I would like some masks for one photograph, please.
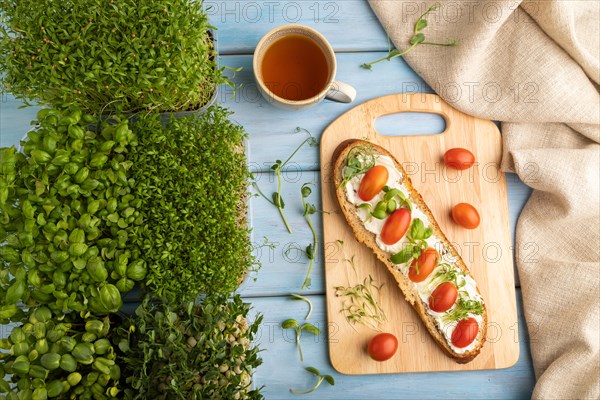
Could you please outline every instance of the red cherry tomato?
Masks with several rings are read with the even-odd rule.
[[[396,353],[398,346],[398,341],[396,337],[392,334],[388,333],[380,333],[375,336],[369,341],[368,346],[368,353],[371,358],[376,361],[385,361],[389,359]]]
[[[467,203],[459,203],[452,208],[451,212],[453,220],[459,225],[467,229],[474,229],[478,227],[480,223],[480,216],[477,210],[471,204]]]
[[[387,183],[389,177],[389,173],[386,167],[380,165],[372,168],[366,173],[361,182],[359,188],[358,192],[358,196],[364,201],[369,201],[373,199],[383,188]]]
[[[466,149],[462,148],[453,148],[444,153],[444,163],[447,167],[452,168],[458,170],[464,170],[470,168],[474,164],[475,160],[473,153]]]
[[[427,248],[419,257],[419,258],[413,261],[409,270],[408,276],[411,281],[416,282],[421,282],[425,280],[433,270],[437,264],[437,262],[439,255],[437,251],[433,248]]]
[[[389,216],[385,222],[381,232],[381,241],[387,245],[392,245],[399,241],[404,236],[408,229],[411,221],[411,212],[403,207],[395,211]]]
[[[479,331],[479,326],[476,319],[471,317],[460,321],[455,328],[452,334],[451,339],[452,344],[458,348],[462,348],[466,347],[473,342],[474,339],[476,338]]]
[[[431,294],[429,300],[429,305],[430,309],[436,312],[444,312],[451,308],[455,303],[458,296],[458,290],[456,286],[451,282],[446,282],[439,285]]]

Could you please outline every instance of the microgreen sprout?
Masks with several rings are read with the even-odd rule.
[[[121,374],[121,359],[116,359],[116,347],[111,341],[116,329],[108,316],[101,318],[82,313],[69,312],[64,313],[60,310],[53,312],[45,306],[27,308],[23,313],[19,325],[15,325],[4,334],[0,344],[2,351],[2,374],[5,375],[0,382],[1,397],[7,399],[86,398],[80,388],[87,382],[95,382],[95,393],[106,394],[102,398],[123,398],[121,387],[125,387],[125,374]],[[4,374],[4,368],[10,369],[10,374]]]
[[[243,144],[245,133],[241,127],[231,121],[229,111],[219,106],[212,106],[203,115],[174,119],[165,128],[158,113],[150,113],[139,118],[135,125],[139,143],[137,150],[131,157],[133,164],[131,168],[137,195],[141,198],[140,215],[143,225],[133,231],[134,244],[138,244],[149,267],[145,285],[158,297],[177,303],[197,298],[199,293],[216,292],[229,293],[237,287],[248,272],[254,270],[255,258],[251,255],[252,247],[246,221],[246,196],[249,176]]]
[[[292,300],[299,301],[303,301],[307,303],[309,308],[308,312],[305,318],[305,320],[308,320],[312,312],[313,306],[312,307],[312,302],[306,297],[296,294],[293,293],[291,294]]]
[[[97,114],[108,104],[107,112],[162,111],[182,111],[196,109],[210,101],[219,84],[234,85],[224,74],[225,69],[236,70],[219,65],[205,2],[200,1],[178,0],[138,0],[134,2],[114,1],[110,2],[79,0],[60,2],[52,0],[37,0],[24,6],[21,0],[1,0],[0,5],[2,20],[0,27],[0,72],[3,82],[0,93],[10,92],[18,98],[35,103],[39,102],[59,106],[76,104],[83,109]]]
[[[300,342],[302,331],[306,331],[314,335],[320,335],[320,330],[315,326],[309,323],[305,323],[301,325],[294,319],[288,319],[283,321],[281,325],[282,329],[294,329],[296,333],[296,341],[301,363],[303,360],[303,356]]]
[[[256,182],[252,182],[260,196],[277,208],[288,232],[292,234],[292,230],[284,214],[285,203],[281,195],[282,179],[282,172],[284,168],[300,149],[306,144],[312,147],[317,146],[318,144],[317,140],[305,129],[297,127],[295,131],[296,133],[305,132],[309,135],[294,151],[285,161],[278,160],[271,166],[271,170],[274,172],[277,178],[277,191],[272,194],[271,198],[268,198],[260,189]]]
[[[451,282],[455,284],[458,289],[466,285],[465,273],[447,263],[442,263],[438,266],[440,267],[439,271],[435,274],[428,285],[428,288],[431,290],[445,282]],[[459,278],[463,278],[459,284]]]
[[[355,262],[355,255],[352,255],[352,257],[348,259],[344,259],[345,262],[349,263],[352,268],[355,275],[357,275],[357,272]]]
[[[369,215],[379,219],[384,219],[399,208],[404,207],[411,211],[412,211],[412,203],[401,190],[385,186],[383,190],[385,194],[382,200],[376,204],[375,208]],[[370,211],[371,207],[369,203],[364,203],[358,206],[363,209],[366,205]]]
[[[276,244],[271,242],[270,241],[268,237],[264,236],[263,237],[263,243],[262,243],[259,245],[254,246],[254,249],[261,249],[265,247],[269,248],[269,249],[273,250],[276,248]]]
[[[425,228],[423,221],[419,218],[415,218],[410,227],[407,236],[409,243],[398,253],[391,256],[391,261],[395,264],[405,264],[419,257],[428,247],[427,239],[434,233],[431,227]],[[417,268],[416,272],[419,273],[417,264],[416,268]]]
[[[336,297],[344,297],[341,311],[354,330],[354,324],[359,323],[379,332],[381,324],[387,320],[384,310],[379,304],[375,296],[375,292],[380,293],[383,284],[378,286],[375,284],[373,278],[369,275],[363,282],[352,287],[338,286],[334,287]]]
[[[140,200],[133,183],[132,160],[140,139],[130,130],[128,120],[115,116],[91,127],[96,118],[75,107],[66,109],[44,108],[38,111],[34,129],[28,132],[27,139],[21,142],[22,151],[17,152],[15,148],[0,148],[0,267],[0,323],[8,323],[12,317],[18,320],[21,310],[16,304],[21,301],[28,307],[44,304],[57,313],[89,310],[97,315],[118,311],[122,303],[121,293],[132,291],[136,281],[143,281],[149,268],[131,234],[142,225]]]
[[[467,318],[469,314],[477,315],[481,315],[484,310],[483,303],[477,300],[467,299],[468,295],[461,293],[457,304],[451,309],[447,311],[443,317],[445,321],[453,322],[462,320]]]
[[[366,145],[360,145],[352,148],[349,152],[346,159],[346,164],[342,172],[343,178],[339,185],[340,187],[344,185],[356,176],[365,173],[370,169],[375,166],[376,159],[373,150],[372,146]]]
[[[334,386],[335,382],[334,378],[330,375],[321,375],[320,371],[313,367],[306,367],[305,370],[316,376],[318,379],[315,385],[311,388],[305,391],[298,391],[290,388],[290,392],[296,394],[307,394],[312,392],[316,390],[321,384],[324,380],[331,385]]]
[[[420,45],[447,46],[452,46],[456,45],[456,41],[453,39],[449,39],[446,43],[426,42],[424,33],[422,32],[428,25],[426,18],[428,14],[439,9],[442,5],[440,3],[436,3],[431,6],[419,17],[414,26],[413,36],[410,38],[409,42],[410,46],[406,49],[402,51],[395,49],[390,50],[386,56],[372,62],[362,64],[361,67],[370,70],[374,64],[384,61],[390,61],[392,58],[401,57],[408,53]]]
[[[252,243],[251,250],[251,254],[260,254],[263,248],[267,248],[272,251],[276,249],[276,244],[270,241],[268,237],[264,236],[263,238],[263,242],[259,244],[257,243]],[[259,257],[255,257],[253,266],[249,267],[248,271],[255,273],[262,268],[262,263]],[[257,277],[258,276],[254,275],[250,277],[253,281],[257,281]]]
[[[310,215],[314,214],[318,211],[314,204],[309,204],[306,200],[313,190],[310,187],[311,183],[305,183],[301,188],[302,202],[304,211],[303,215],[312,233],[313,238],[313,242],[306,247],[306,254],[309,259],[309,267],[301,289],[309,288],[311,284],[311,278],[310,276],[314,262],[315,256],[318,246],[318,237],[311,220]]]
[[[262,321],[260,313],[250,320],[250,304],[244,302],[240,296],[216,295],[210,294],[198,304],[194,301],[170,305],[144,301],[131,318],[127,318],[116,330],[113,340],[119,343],[122,379],[127,381],[122,398],[175,399],[264,399],[260,393],[261,387],[252,387],[252,370],[261,364],[260,351],[253,343]]]

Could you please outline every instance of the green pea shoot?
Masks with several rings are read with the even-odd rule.
[[[306,331],[314,335],[320,335],[320,330],[315,326],[309,323],[305,323],[301,325],[294,319],[288,319],[283,321],[281,325],[282,329],[294,329],[296,334],[296,341],[300,359],[301,363],[303,360],[303,356],[301,346],[301,340],[300,342],[302,332]]]
[[[271,167],[271,169],[275,174],[277,178],[277,191],[272,194],[271,198],[267,197],[260,189],[257,183],[253,181],[253,185],[256,189],[259,195],[263,197],[267,201],[278,209],[285,226],[288,232],[292,234],[292,229],[290,226],[284,213],[285,203],[281,194],[282,184],[282,171],[300,149],[306,144],[312,147],[317,146],[318,144],[317,140],[305,129],[297,127],[295,133],[304,132],[308,134],[308,138],[305,139],[285,161],[277,160]]]
[[[426,18],[428,14],[439,9],[442,5],[439,3],[435,3],[424,12],[415,23],[414,28],[413,35],[409,41],[410,47],[402,51],[398,49],[391,49],[386,56],[380,59],[367,63],[362,64],[361,67],[365,69],[372,70],[372,66],[377,63],[391,60],[392,58],[401,57],[408,53],[420,45],[447,46],[447,47],[456,45],[456,41],[452,38],[445,43],[439,43],[426,41],[424,33],[422,32],[428,25]]]
[[[319,370],[313,367],[306,367],[305,370],[316,376],[318,378],[317,381],[313,387],[305,391],[298,391],[290,388],[290,392],[296,394],[308,394],[316,390],[320,386],[323,381],[325,381],[334,387],[335,382],[334,378],[330,375],[322,375]]]

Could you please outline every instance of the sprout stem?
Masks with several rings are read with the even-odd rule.
[[[290,392],[296,394],[308,394],[316,390],[320,385],[324,379],[324,377],[322,376],[320,377],[319,377],[317,382],[315,386],[314,386],[310,389],[306,391],[297,391],[293,389],[290,389]]]
[[[312,302],[306,297],[297,294],[293,294],[292,292],[291,296],[296,300],[300,300],[304,301],[308,304],[309,308],[309,310],[305,318],[305,320],[308,320],[312,312],[313,306],[312,307]]]
[[[300,360],[302,363],[303,361],[303,355],[301,347],[301,343],[300,339],[301,333],[301,329],[302,328],[298,327],[296,329],[296,340],[299,354]]]
[[[292,231],[292,230],[284,214],[283,208],[281,205],[281,184],[282,186],[281,177],[281,168],[285,165],[284,163],[281,167],[276,170],[276,172],[278,183],[277,189],[278,197],[278,204],[275,205],[278,209],[286,228],[291,235]],[[289,161],[289,159],[285,162]]]

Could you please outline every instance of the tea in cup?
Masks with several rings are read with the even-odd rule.
[[[272,30],[261,39],[255,50],[253,61],[254,74],[260,92],[268,101],[281,108],[296,110],[308,108],[327,98],[338,102],[349,103],[356,98],[356,90],[348,84],[335,80],[337,65],[334,51],[323,35],[311,28],[301,25],[285,25]]]

